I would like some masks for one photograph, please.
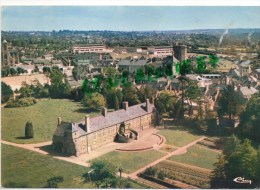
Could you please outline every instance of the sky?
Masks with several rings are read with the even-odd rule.
[[[179,30],[202,29],[214,29],[237,28],[260,28],[260,7],[250,7],[242,6],[236,7],[232,6],[222,7],[212,6],[208,7],[177,6],[18,6],[4,6],[2,9],[1,30],[6,31],[35,31],[70,30],[102,30],[125,31],[148,31]]]

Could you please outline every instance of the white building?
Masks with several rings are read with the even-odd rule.
[[[152,54],[157,57],[165,57],[173,54],[173,50],[172,47],[168,46],[169,47],[149,47],[148,50],[149,53]]]
[[[106,52],[107,50],[106,46],[102,44],[81,44],[79,45],[74,45],[73,48],[73,53],[92,53],[90,52],[101,53]]]

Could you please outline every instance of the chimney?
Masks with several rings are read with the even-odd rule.
[[[85,130],[86,132],[90,132],[90,119],[89,115],[86,115],[85,118]]]
[[[251,85],[249,84],[247,86],[249,90],[251,87]]]
[[[58,117],[58,127],[61,123],[61,117]]]
[[[124,101],[123,104],[123,109],[127,110],[128,106],[128,102],[126,101]]]
[[[105,118],[107,115],[107,109],[108,108],[104,107],[102,109],[102,114]]]
[[[148,113],[149,109],[149,99],[146,99],[146,110]]]
[[[237,87],[237,91],[239,91],[241,87],[239,84]]]

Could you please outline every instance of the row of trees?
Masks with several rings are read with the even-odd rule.
[[[8,67],[3,67],[1,70],[1,75],[2,77],[6,77],[10,75],[13,76],[22,74],[27,73],[28,73],[27,70],[23,69],[24,68],[19,67],[16,69]]]
[[[87,90],[87,92],[82,94],[83,98],[82,101],[85,106],[91,109],[100,109],[100,108],[105,106],[111,109],[113,109],[117,110],[121,108],[122,108],[122,102],[127,100],[130,106],[138,104],[145,101],[145,99],[155,97],[156,91],[153,89],[149,87],[144,87],[138,90],[134,87],[135,86],[130,85],[128,86],[123,86],[122,90],[114,88],[112,88],[106,91],[106,93],[102,94],[98,92],[89,93]]]

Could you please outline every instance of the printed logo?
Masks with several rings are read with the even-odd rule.
[[[253,182],[250,180],[246,180],[246,179],[242,177],[238,177],[233,180],[233,181],[237,183],[247,183],[251,184]]]

